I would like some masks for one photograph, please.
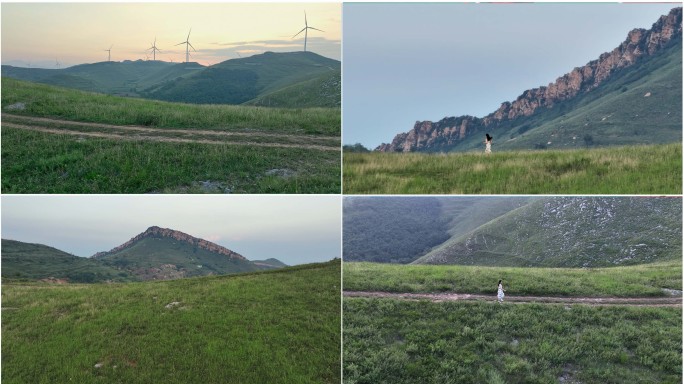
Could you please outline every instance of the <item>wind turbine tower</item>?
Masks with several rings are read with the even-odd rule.
[[[295,35],[294,34],[293,38],[302,33],[303,32],[305,33],[304,52],[308,51],[307,50],[307,46],[308,30],[311,29],[323,32],[325,32],[321,30],[313,27],[309,27],[308,24],[306,14],[306,12],[304,12],[305,14],[305,27],[301,30]]]
[[[152,50],[153,54],[153,61],[156,61],[156,52],[161,50],[156,47],[156,36],[154,42],[151,47],[152,48],[148,48],[148,50]]]
[[[108,61],[111,61],[111,49],[113,46],[112,44],[109,49],[103,51],[107,51],[108,53]]]
[[[189,53],[189,47],[192,47],[194,52],[196,52],[195,48],[193,47],[189,41],[189,37],[191,32],[191,28],[186,39],[186,41],[176,44],[177,47],[177,45],[186,44],[186,63],[188,63],[190,54]]]

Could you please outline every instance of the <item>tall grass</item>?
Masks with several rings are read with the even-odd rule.
[[[508,294],[516,296],[532,295],[551,296],[583,296],[592,297],[611,296],[626,297],[667,296],[662,288],[681,290],[682,284],[682,264],[680,260],[634,266],[603,268],[526,268],[426,265],[404,265],[348,262],[344,262],[344,289],[351,291],[422,292],[439,292],[495,294],[498,280],[502,278]]]
[[[2,77],[2,92],[1,99],[4,112],[43,117],[54,117],[69,120],[103,123],[118,125],[135,125],[170,128],[191,128],[233,130],[242,130],[251,129],[289,133],[332,135],[339,136],[341,131],[341,114],[339,108],[300,108],[296,109],[217,105],[200,105],[164,102],[91,93],[27,82]],[[16,103],[25,103],[25,110],[21,111],[14,110],[8,111],[6,107]]]
[[[615,147],[598,149],[498,152],[489,156],[479,153],[425,154],[419,153],[345,153],[343,161],[343,191],[348,194],[608,194],[682,194],[682,144]]]
[[[276,272],[186,279],[163,282],[53,286],[36,284],[4,284],[2,291],[2,383],[276,383],[340,383],[340,301],[339,288],[340,262],[331,262],[281,270]]]
[[[580,383],[680,383],[682,379],[681,308],[595,307],[583,305],[498,304],[494,303],[406,301],[383,299],[344,298],[344,319],[344,383],[387,383],[398,384],[421,383]]]
[[[239,145],[219,145],[192,143],[171,143],[144,141],[124,141],[25,131],[3,127],[2,134],[2,193],[13,193],[199,193],[340,193],[340,157],[338,152],[285,148],[268,148]],[[202,182],[211,182],[221,186],[216,190],[205,190],[200,187]],[[289,174],[285,176],[269,171],[287,169]]]

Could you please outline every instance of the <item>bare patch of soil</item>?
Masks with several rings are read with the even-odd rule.
[[[506,295],[504,302],[519,303],[563,304],[582,304],[599,306],[608,305],[651,306],[682,306],[682,299],[669,297],[665,298],[642,297],[636,298],[598,297],[555,297],[533,296],[512,296]],[[467,294],[445,293],[401,293],[379,292],[357,291],[344,291],[344,297],[351,297],[390,298],[404,300],[429,300],[435,302],[470,300],[479,301],[496,301],[496,295]]]

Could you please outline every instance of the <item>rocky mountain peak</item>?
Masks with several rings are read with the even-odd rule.
[[[133,245],[139,241],[148,238],[168,238],[187,243],[195,247],[226,256],[232,259],[247,260],[246,258],[239,254],[224,247],[209,241],[191,236],[187,234],[176,230],[158,227],[159,226],[151,226],[146,230],[123,244],[114,248],[107,252],[99,252],[91,257],[96,258],[103,257],[121,251]]]
[[[629,32],[626,39],[612,51],[601,54],[598,59],[576,68],[546,86],[527,90],[514,101],[502,103],[498,109],[481,119],[469,116],[447,117],[437,122],[427,121],[417,121],[411,131],[396,135],[391,144],[384,143],[377,147],[375,151],[388,152],[403,152],[427,150],[437,151],[447,149],[472,134],[484,135],[484,130],[490,127],[495,127],[506,121],[532,115],[543,108],[550,108],[559,103],[591,91],[606,81],[618,70],[633,65],[639,58],[652,55],[664,48],[674,39],[682,36],[682,7],[671,9],[669,14],[661,16],[653,25],[651,29],[635,29]]]

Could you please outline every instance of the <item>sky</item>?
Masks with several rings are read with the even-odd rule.
[[[635,28],[651,28],[658,18],[681,4],[575,3],[345,3],[343,10],[343,143],[348,144],[360,143],[371,149],[384,142],[391,142],[395,135],[412,129],[416,121],[437,121],[445,117],[467,115],[483,117],[499,108],[502,102],[514,100],[526,90],[547,85],[571,70],[598,58],[601,53],[611,51],[626,39],[628,32]]]
[[[287,195],[90,195],[44,195],[40,196],[2,195],[2,238],[47,245],[78,256],[88,257],[100,251],[108,251],[141,233],[151,226],[174,229],[218,244],[239,253],[250,260],[259,260],[273,257],[289,265],[326,261],[341,256],[341,196]]]
[[[304,33],[292,39],[305,25],[305,11],[309,26],[325,31],[309,30],[307,50],[339,61],[341,53],[341,5],[333,3],[80,3],[1,3],[1,18],[2,64],[48,68],[65,67],[77,64],[107,61],[110,45],[112,61],[152,59],[152,51],[148,51],[156,37],[157,60],[180,62],[185,60],[185,45],[175,45],[185,41],[191,28],[190,42],[197,52],[190,51],[192,60],[204,65],[211,65],[230,59],[249,56],[267,51],[286,52],[303,50]]]

